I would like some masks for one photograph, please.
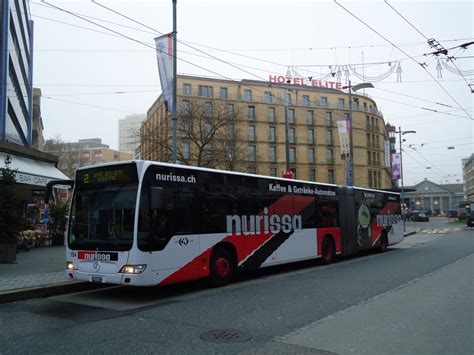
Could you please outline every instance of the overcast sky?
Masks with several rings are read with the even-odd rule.
[[[319,77],[330,73],[329,67],[353,65],[358,72],[371,79],[375,88],[365,91],[375,99],[387,122],[402,127],[402,131],[416,130],[416,134],[406,134],[403,158],[405,185],[415,184],[426,177],[438,183],[462,182],[461,160],[474,152],[473,96],[465,80],[474,84],[474,45],[449,50],[448,55],[455,57],[454,62],[439,62],[434,55],[424,55],[435,51],[427,45],[425,37],[436,39],[445,48],[452,48],[474,40],[473,1],[425,1],[338,1],[341,5],[379,33],[382,38],[332,1],[241,1],[202,1],[178,0],[178,40],[186,42],[178,44],[178,73],[237,79],[267,79],[269,74],[285,74],[289,66],[302,75]],[[161,92],[155,54],[153,48],[153,37],[172,30],[172,0],[128,1],[95,1],[150,27],[141,26],[89,1],[43,1],[29,1],[34,25],[34,86],[42,89],[42,113],[45,139],[59,136],[66,141],[76,141],[82,138],[100,137],[115,150],[118,146],[118,120],[129,114],[145,113]],[[102,28],[58,9],[48,7],[47,2],[106,27]],[[401,68],[398,83],[396,69],[388,73],[399,61]],[[116,31],[143,44],[125,38],[105,28]],[[454,63],[464,76],[453,73]],[[357,76],[351,75],[353,83],[362,82]],[[229,65],[210,57],[206,53],[234,65]],[[406,18],[410,24],[394,11],[388,4]],[[202,51],[198,52],[185,43]]]

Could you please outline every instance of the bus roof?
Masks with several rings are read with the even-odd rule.
[[[260,178],[264,178],[288,182],[292,181],[302,183],[329,186],[337,188],[340,185],[320,182],[292,179],[288,179],[281,177],[270,176],[239,172],[223,170],[192,166],[175,164],[145,160],[128,160],[115,162],[111,162],[87,166],[78,168],[77,170],[83,170],[106,166],[110,166],[134,163],[136,163],[140,171],[151,165],[155,165],[175,168],[209,172],[253,177]],[[354,189],[399,195],[399,193],[375,189],[353,186]]]

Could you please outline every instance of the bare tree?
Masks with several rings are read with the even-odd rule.
[[[57,156],[58,158],[58,167],[64,174],[73,179],[75,176],[75,169],[74,165],[73,165],[75,161],[72,152],[72,148],[70,143],[66,143],[58,133],[52,138],[47,140],[44,147],[44,151]]]
[[[243,151],[244,147],[240,138],[238,127],[239,109],[233,105],[219,101],[189,100],[184,100],[180,110],[177,132],[177,158],[182,164],[221,169],[236,170],[241,167],[243,159],[246,155]],[[145,123],[140,132],[142,146],[147,146],[149,151],[151,149],[161,161],[170,161],[172,153],[172,144],[171,119],[165,118],[160,121],[158,126],[152,129]],[[143,158],[151,158],[154,154],[148,152]]]

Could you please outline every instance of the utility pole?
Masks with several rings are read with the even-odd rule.
[[[177,163],[177,13],[177,0],[172,0],[173,4],[173,92],[172,96],[173,98],[172,117],[172,163],[175,164]]]
[[[346,165],[347,173],[346,180],[347,178],[346,185],[349,186],[353,186],[354,176],[354,154],[353,145],[352,122],[352,90],[351,83],[350,79],[348,84],[349,102],[349,114],[347,127],[348,127],[350,150],[349,158],[346,161]]]

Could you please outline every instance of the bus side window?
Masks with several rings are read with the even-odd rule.
[[[338,209],[338,205],[336,201],[326,200],[318,200],[316,208],[316,226],[319,228],[330,228],[339,226]]]

